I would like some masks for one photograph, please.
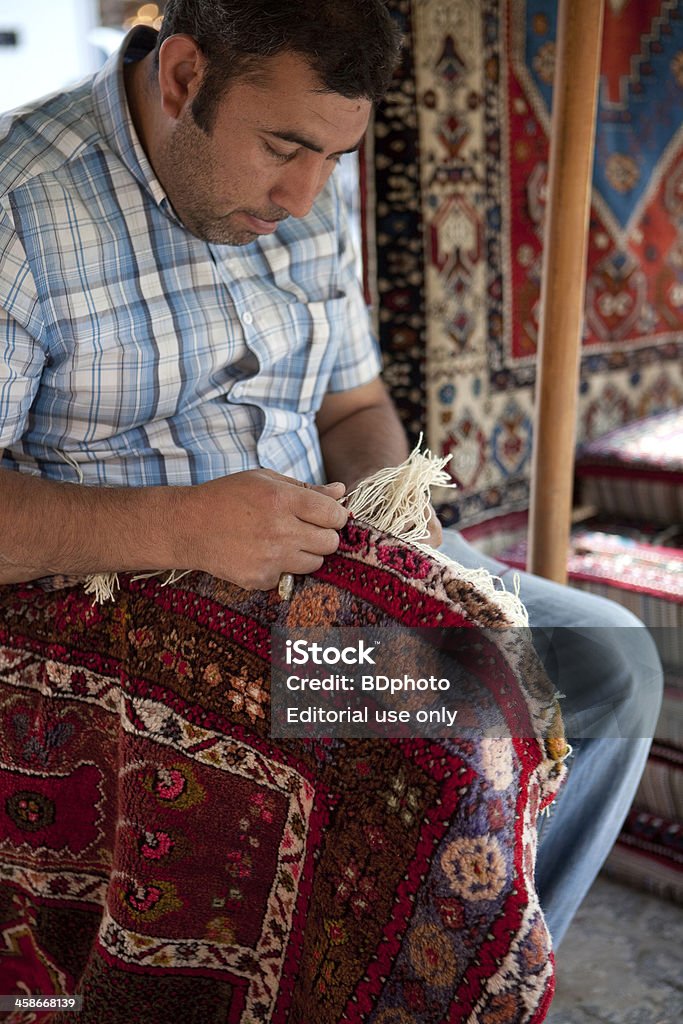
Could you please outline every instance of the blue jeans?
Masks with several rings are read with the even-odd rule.
[[[535,646],[551,679],[565,696],[561,703],[567,735],[575,753],[568,759],[568,776],[549,818],[541,818],[536,876],[538,893],[556,949],[609,852],[631,804],[646,761],[661,704],[662,671],[655,645],[641,622],[626,609],[605,599],[522,572],[520,596],[528,611]],[[476,550],[455,530],[445,530],[442,550],[466,568],[485,568],[504,579],[507,590],[512,590],[513,570]]]

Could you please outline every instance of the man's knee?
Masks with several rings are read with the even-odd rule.
[[[534,644],[551,678],[564,697],[562,705],[568,735],[575,737],[609,735],[627,737],[652,736],[660,708],[663,683],[661,666],[656,647],[648,631],[632,612],[612,600],[522,572],[520,596],[528,611]],[[469,568],[482,566],[505,579],[510,588],[512,571],[500,563],[480,554],[455,531],[445,531],[443,548],[450,556]]]
[[[548,651],[543,658],[547,666],[553,665],[556,684],[565,697],[562,703],[567,732],[570,736],[612,736],[626,738],[652,737],[660,710],[663,686],[663,675],[657,649],[647,629],[626,609],[616,606],[595,615],[592,624],[584,627],[553,629]]]

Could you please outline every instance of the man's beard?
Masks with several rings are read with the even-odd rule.
[[[280,209],[266,213],[237,206],[224,215],[212,214],[207,208],[208,197],[212,194],[218,176],[215,172],[216,162],[208,144],[207,136],[195,123],[190,113],[186,112],[178,122],[164,149],[162,160],[164,177],[172,186],[165,186],[170,200],[177,215],[187,230],[202,240],[214,244],[241,246],[248,244],[260,236],[258,232],[252,231],[234,222],[239,211],[263,220],[277,221],[285,219],[287,214]]]

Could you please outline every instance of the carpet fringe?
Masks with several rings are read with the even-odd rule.
[[[364,480],[340,500],[354,517],[372,527],[413,545],[440,563],[449,566],[459,579],[469,583],[494,603],[507,618],[511,626],[529,626],[528,613],[519,596],[520,582],[518,574],[513,577],[514,592],[507,591],[501,578],[493,575],[485,569],[468,569],[425,542],[429,536],[429,523],[432,513],[430,495],[432,487],[457,487],[445,468],[453,455],[439,457],[427,449],[421,451],[423,437],[421,433],[417,444],[406,460],[400,465],[383,469]],[[93,604],[99,604],[114,599],[119,586],[118,573],[89,574],[85,582],[85,592],[93,595]],[[185,572],[162,570],[138,575],[135,580],[166,575],[163,585],[176,582]]]
[[[518,574],[513,575],[513,593],[507,590],[501,578],[493,575],[487,569],[468,569],[441,551],[425,543],[429,536],[429,524],[432,514],[430,495],[432,487],[457,487],[445,469],[453,455],[439,457],[427,449],[421,451],[423,437],[421,433],[417,444],[406,460],[397,466],[381,470],[364,480],[352,491],[341,500],[354,517],[378,530],[385,532],[413,545],[441,564],[449,566],[460,579],[471,584],[501,610],[512,626],[529,626],[528,612],[520,599],[520,578]]]

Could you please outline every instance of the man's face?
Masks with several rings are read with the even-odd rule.
[[[177,215],[193,234],[215,244],[243,245],[275,230],[278,222],[289,216],[305,217],[343,152],[356,148],[367,127],[372,103],[364,99],[348,99],[336,93],[316,93],[321,83],[302,58],[288,52],[269,59],[269,76],[263,85],[241,79],[230,85],[219,102],[212,130],[208,135],[195,124],[188,102],[184,107],[167,142],[158,156],[157,171]]]

